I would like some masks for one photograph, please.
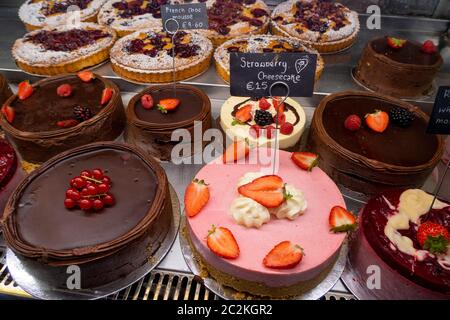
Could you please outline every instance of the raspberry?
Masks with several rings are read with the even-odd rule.
[[[345,128],[348,130],[352,131],[356,131],[360,129],[361,125],[361,120],[359,116],[355,115],[351,115],[347,117],[344,123]]]

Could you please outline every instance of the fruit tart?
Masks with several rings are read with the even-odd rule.
[[[359,25],[358,14],[339,3],[321,0],[289,0],[278,5],[273,11],[271,17],[272,21],[271,30],[273,34],[287,36],[297,38],[307,45],[313,47],[322,53],[336,52],[347,48],[353,44],[359,31]]]
[[[108,59],[109,55],[109,51],[116,39],[116,34],[112,29],[92,23],[81,23],[78,27],[70,26],[62,26],[51,28],[46,28],[30,32],[23,37],[15,41],[12,50],[12,54],[19,68],[31,74],[44,75],[55,75],[67,73],[72,73],[88,67],[94,66]]]
[[[51,27],[67,24],[71,17],[78,17],[78,11],[81,22],[97,22],[97,15],[101,7],[105,2],[107,0],[28,0],[19,8],[19,16],[28,31],[32,31],[38,29],[50,26]],[[78,9],[75,14],[73,9]]]
[[[324,67],[324,62],[321,56],[316,50],[305,47],[298,39],[269,35],[258,35],[254,36],[248,36],[238,37],[227,41],[217,48],[214,55],[216,69],[221,78],[228,83],[230,82],[230,53],[234,52],[245,53],[265,53],[304,52],[317,54],[316,81],[319,79]]]
[[[47,78],[32,84],[27,81],[20,82],[18,93],[7,100],[1,110],[0,123],[6,135],[15,146],[24,160],[33,163],[41,163],[53,156],[69,149],[96,141],[104,141],[113,140],[120,135],[125,125],[125,112],[118,87],[112,82],[88,71],[83,71],[76,75],[67,75]]]
[[[205,37],[195,32],[187,31],[180,31],[176,33],[172,42],[172,37],[167,33],[158,29],[146,29],[119,39],[112,49],[110,55],[113,70],[122,77],[129,80],[144,83],[160,83],[171,82],[174,80],[173,71],[173,61],[172,54],[175,53],[175,80],[178,81],[193,77],[205,71],[209,66],[213,51],[212,43]]]

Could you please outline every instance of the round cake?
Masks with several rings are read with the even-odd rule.
[[[159,244],[167,234],[172,216],[172,208],[169,192],[169,185],[164,171],[155,160],[134,147],[122,144],[105,142],[80,147],[61,154],[47,162],[24,180],[14,192],[9,201],[4,214],[4,235],[8,247],[14,251],[25,264],[31,266],[35,277],[42,280],[56,289],[67,290],[67,267],[73,265],[80,267],[81,289],[92,289],[121,279],[146,263],[159,248]]]
[[[231,164],[223,164],[221,160],[211,162],[199,171],[194,181],[207,184],[210,193],[209,200],[197,215],[187,218],[186,235],[194,252],[194,256],[212,277],[222,284],[231,287],[240,292],[260,296],[277,298],[298,295],[314,287],[324,279],[334,265],[346,236],[346,234],[330,232],[329,217],[331,209],[335,206],[345,207],[344,199],[334,182],[319,168],[313,168],[311,172],[302,170],[290,159],[291,153],[279,150],[278,167],[273,177],[273,168],[271,164],[262,165],[258,159],[263,155],[268,155],[271,149],[261,148],[251,151],[247,163]],[[268,209],[250,198],[240,195],[239,188],[250,182],[255,181],[260,177],[281,179],[284,185],[285,193],[289,195],[279,206]],[[277,244],[286,241],[291,242],[302,248],[303,258],[299,264],[287,266],[283,268],[268,268],[264,258]],[[232,233],[239,248],[238,256],[233,259],[220,257],[212,248],[206,238],[219,228],[226,228]]]
[[[13,93],[10,88],[5,77],[1,74],[0,75],[0,105],[3,105],[6,100],[11,96],[13,95]]]
[[[312,150],[320,155],[321,159],[319,166],[332,177],[334,181],[352,190],[365,194],[376,194],[383,189],[421,187],[441,158],[443,153],[443,141],[440,136],[426,133],[429,117],[422,111],[406,102],[378,94],[363,92],[344,92],[330,95],[321,101],[315,112],[312,121],[308,144]],[[390,118],[385,120],[385,131],[377,132],[368,126],[367,115],[383,115]],[[360,125],[354,130],[346,125],[346,121],[350,116],[359,119]],[[413,120],[405,125],[402,124],[403,117]],[[365,123],[361,124],[361,119],[365,119]]]
[[[289,97],[284,103],[280,104],[277,99],[268,98],[254,99],[243,97],[229,97],[221,107],[220,118],[220,124],[222,129],[230,139],[235,140],[235,138],[246,139],[253,144],[257,144],[262,146],[272,144],[277,137],[280,149],[286,149],[294,147],[299,141],[303,133],[306,122],[306,115],[299,103]],[[245,109],[249,109],[248,117],[242,119],[240,114],[244,113]],[[278,123],[278,127],[276,115],[279,112]]]
[[[425,95],[429,93],[432,88],[432,84],[435,77],[443,62],[441,55],[436,49],[429,52],[424,52],[423,45],[413,41],[408,40],[403,43],[398,48],[393,45],[389,45],[391,37],[382,37],[370,41],[365,47],[356,69],[355,76],[357,80],[370,89],[379,93],[397,97],[411,97]],[[400,42],[405,40],[398,39]]]
[[[448,235],[450,228],[450,204],[436,200],[430,212],[433,196],[418,189],[387,191],[376,196],[369,201],[362,211],[359,218],[360,225],[359,230],[352,242],[350,253],[350,260],[358,275],[367,276],[367,267],[374,265],[380,267],[380,280],[381,290],[372,290],[375,298],[382,294],[385,298],[389,296],[406,299],[430,299],[437,298],[450,299],[450,239]]]
[[[125,125],[125,113],[118,87],[111,81],[89,72],[84,72],[77,75],[67,75],[49,78],[39,81],[32,85],[25,81],[19,84],[19,92],[8,100],[3,108],[0,123],[7,136],[16,147],[23,159],[27,161],[40,163],[65,150],[93,142],[113,140],[121,134]],[[85,74],[87,78],[81,79]]]
[[[152,86],[139,93],[130,100],[127,110],[128,123],[125,134],[125,140],[130,143],[140,147],[158,159],[163,160],[170,160],[172,156],[172,151],[177,144],[181,144],[183,150],[190,150],[185,154],[176,154],[177,157],[186,157],[194,154],[196,141],[204,146],[203,138],[203,134],[206,130],[211,128],[212,121],[211,114],[211,102],[205,93],[195,87],[188,85],[177,84],[174,92],[174,85],[164,85]],[[180,141],[172,141],[172,135],[176,130],[180,130],[180,133],[189,132],[190,141],[186,142]],[[195,128],[196,122],[200,130]]]

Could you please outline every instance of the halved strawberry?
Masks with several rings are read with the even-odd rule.
[[[319,157],[318,155],[310,152],[293,152],[291,156],[292,161],[299,167],[304,170],[309,171],[311,171],[314,167],[318,165],[318,161]]]
[[[2,113],[5,117],[8,122],[11,123],[14,121],[15,115],[15,110],[11,107],[7,105],[4,105],[1,110]]]
[[[27,79],[26,81],[22,81],[18,86],[18,91],[17,95],[20,100],[24,100],[31,96],[34,90],[34,89]]]
[[[222,227],[216,227],[213,225],[211,230],[209,230],[207,238],[207,244],[211,251],[217,255],[223,258],[230,259],[235,259],[239,257],[240,251],[238,244],[232,233],[229,229]]]
[[[93,72],[88,70],[84,70],[86,71],[81,71],[77,73],[77,76],[84,82],[89,82],[96,78]]]
[[[340,206],[336,206],[331,209],[329,217],[330,230],[336,233],[339,232],[345,232],[350,231],[355,229],[357,224],[355,216],[344,208]]]
[[[259,203],[267,208],[275,208],[279,206],[283,203],[285,197],[283,188],[284,184],[283,180],[279,176],[273,175],[267,175],[262,177],[258,178],[247,184],[240,186],[238,189],[239,194],[244,196],[250,198]]]
[[[259,100],[259,108],[263,110],[268,110],[271,106],[270,102],[268,102],[266,98],[265,99],[264,97]]]
[[[374,131],[380,133],[384,132],[387,128],[389,124],[389,117],[388,113],[379,110],[375,110],[375,112],[366,115],[365,117],[365,121],[368,127],[372,129]]]
[[[418,241],[422,248],[434,254],[437,253],[445,253],[448,249],[449,244],[450,246],[450,235],[448,230],[443,226],[437,223],[428,221],[421,224],[418,229],[416,237]]]
[[[299,264],[302,259],[304,255],[303,249],[298,245],[294,244],[289,241],[283,241],[276,245],[265,257],[263,261],[264,266],[275,269],[289,269],[294,267]]]
[[[399,49],[403,47],[406,42],[406,40],[398,38],[392,37],[387,37],[387,40],[388,46],[394,49]]]
[[[279,103],[283,100],[279,97],[274,97],[273,99],[273,103],[274,109],[278,112],[276,113],[281,113],[285,112],[285,105],[283,101],[283,103]]]
[[[79,122],[77,120],[73,119],[69,119],[67,120],[63,120],[59,121],[56,123],[58,127],[64,128],[68,128],[73,127],[79,124]]]
[[[202,180],[194,179],[188,186],[185,192],[184,202],[185,206],[185,210],[188,216],[192,217],[198,214],[208,202],[210,197],[209,189],[207,184]]]
[[[246,139],[242,140],[236,140],[229,146],[228,147],[223,155],[223,163],[226,163],[235,162],[240,159],[247,157],[250,151],[249,141]]]
[[[166,98],[168,99],[164,99],[160,100],[158,106],[157,104],[158,110],[159,110],[163,113],[167,113],[167,112],[175,109],[179,106],[180,102],[180,100],[175,98]]]
[[[248,104],[238,109],[235,115],[235,119],[241,123],[245,123],[251,120],[252,118],[252,112],[251,114],[252,109],[252,105]]]
[[[101,105],[107,104],[109,102],[113,95],[114,91],[112,88],[108,87],[103,90],[101,100]]]

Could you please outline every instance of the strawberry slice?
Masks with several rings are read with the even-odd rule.
[[[319,157],[318,155],[310,152],[293,152],[291,156],[292,161],[299,167],[304,170],[309,171],[311,171],[314,167],[318,165],[318,161]]]
[[[243,139],[245,140],[236,140],[229,146],[228,147],[223,155],[223,163],[226,163],[235,162],[240,159],[245,158],[247,157],[250,152],[250,147],[247,139]]]
[[[403,47],[405,45],[406,41],[406,40],[398,38],[392,37],[387,37],[387,40],[388,46],[394,49],[399,49]]]
[[[185,211],[189,217],[193,217],[199,213],[207,203],[209,201],[210,195],[208,185],[202,180],[194,179],[188,186],[185,192],[184,202],[185,206]]]
[[[365,118],[366,125],[374,131],[380,133],[384,132],[387,128],[389,124],[389,117],[388,113],[379,110],[375,110],[375,112],[366,115]]]
[[[252,118],[252,105],[248,104],[238,109],[235,115],[235,119],[239,122],[241,123],[245,123],[251,120]]]
[[[79,122],[77,120],[73,119],[69,119],[67,120],[63,120],[59,121],[56,123],[58,127],[64,128],[68,128],[73,127],[79,124]]]
[[[221,257],[227,259],[235,259],[240,255],[240,250],[237,242],[232,233],[229,229],[222,227],[216,227],[213,225],[211,230],[208,232],[207,243],[208,246],[212,252]]]
[[[298,245],[296,245],[289,241],[283,241],[276,245],[265,257],[263,261],[264,266],[275,269],[289,269],[293,268],[300,263],[304,255],[303,249]]]
[[[84,82],[91,82],[94,78],[95,80],[95,76],[93,72],[88,70],[84,70],[86,71],[81,71],[77,73],[77,76]]]
[[[437,223],[428,221],[421,224],[418,229],[416,237],[419,243],[423,249],[427,250],[433,254],[440,253],[445,253],[450,245],[450,235],[447,229],[443,226]]]
[[[26,81],[22,81],[18,86],[18,91],[17,95],[20,100],[24,100],[31,96],[34,90],[34,89],[27,79]]]
[[[157,104],[158,110],[159,110],[163,113],[167,113],[167,112],[175,109],[179,106],[180,102],[180,100],[175,98],[166,98],[168,99],[164,99],[160,100],[158,106]]]
[[[7,105],[4,105],[1,110],[2,113],[5,117],[8,122],[11,123],[14,121],[15,115],[15,110],[11,107]]]
[[[281,104],[282,99],[279,97],[274,97],[273,100],[273,105],[275,110],[276,110],[278,114],[280,113],[284,113],[285,111],[285,106],[284,102],[282,103]]]
[[[108,103],[111,99],[113,95],[114,91],[112,88],[108,87],[103,90],[101,100],[101,105],[104,105]]]
[[[262,110],[268,110],[271,106],[270,102],[268,102],[266,98],[265,99],[264,97],[259,100],[259,108]]]
[[[357,224],[355,216],[344,208],[340,206],[336,206],[331,209],[329,217],[330,230],[336,233],[339,232],[345,232],[350,231],[355,229]]]
[[[244,196],[250,198],[259,203],[267,208],[275,208],[281,205],[285,198],[283,187],[284,187],[284,183],[282,179],[278,176],[274,175],[268,175],[256,179],[249,183],[241,186],[238,189],[239,194]]]

